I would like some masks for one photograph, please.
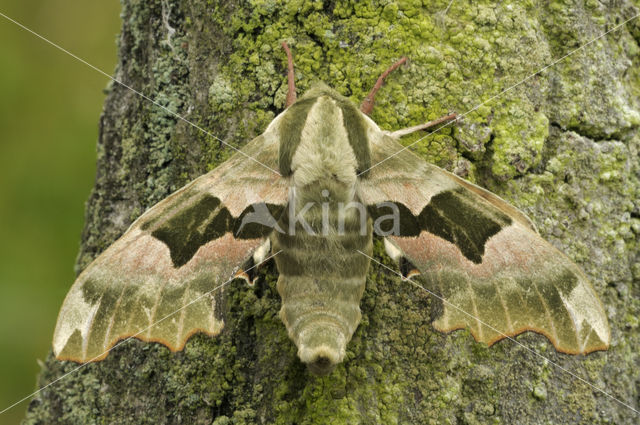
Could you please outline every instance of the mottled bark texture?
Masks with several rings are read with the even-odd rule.
[[[433,302],[427,294],[401,281],[381,267],[372,265],[362,305],[363,317],[342,364],[327,378],[314,377],[302,366],[278,316],[279,304],[273,265],[263,268],[261,281],[254,289],[238,282],[223,290],[225,329],[218,338],[196,336],[177,354],[158,344],[130,341],[116,348],[105,361],[82,368],[38,394],[30,403],[26,424],[78,423],[315,424],[485,424],[569,424],[638,423],[639,415],[508,339],[490,348],[475,342],[466,330],[443,336],[429,325]],[[323,80],[359,104],[382,70],[405,54],[410,63],[392,75],[379,93],[373,117],[383,128],[396,129],[437,118],[449,111],[465,112],[639,12],[640,2],[579,0],[499,2],[457,0],[423,1],[274,1],[124,0],[116,77],[230,144],[238,147],[259,133],[284,106],[286,91],[286,57],[278,44],[287,39],[295,55],[298,90],[303,91],[315,80]],[[529,214],[544,236],[586,270],[605,305],[613,331],[610,351],[575,357],[557,353],[544,337],[529,332],[516,340],[628,404],[640,409],[640,319],[640,165],[638,160],[640,115],[640,17],[469,113],[454,130],[448,128],[415,144],[414,150],[424,158],[495,191]],[[88,204],[78,271],[113,242],[139,214],[174,190],[228,158],[232,150],[123,87],[112,84],[100,123],[97,179]],[[43,386],[78,366],[48,357],[37,384]],[[391,264],[377,244],[376,258]]]

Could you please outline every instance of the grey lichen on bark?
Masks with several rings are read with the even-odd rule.
[[[429,325],[434,302],[426,294],[372,265],[361,307],[364,315],[343,362],[329,377],[314,377],[302,366],[278,316],[279,305],[273,265],[263,268],[261,281],[254,289],[234,283],[223,290],[225,329],[219,337],[195,336],[182,352],[172,353],[162,345],[131,340],[114,349],[106,360],[81,368],[34,396],[24,423],[184,423],[245,424],[504,423],[637,424],[638,414],[556,367],[552,361],[639,410],[640,222],[640,23],[637,18],[475,110],[454,129],[448,128],[416,144],[413,149],[424,158],[487,187],[529,214],[543,235],[584,269],[604,302],[612,330],[611,349],[586,356],[559,355],[544,337],[528,332],[516,340],[550,360],[545,360],[508,339],[489,348],[475,342],[466,330],[443,336]],[[383,128],[394,129],[427,121],[451,111],[465,112],[638,13],[639,1],[598,2],[586,0],[503,2],[447,0],[431,2],[267,1],[123,0],[123,22],[115,77],[231,145],[238,147],[262,131],[284,105],[286,90],[286,59],[278,44],[287,39],[295,54],[298,90],[304,91],[314,80],[322,80],[359,104],[381,71],[400,56],[407,55],[411,63],[391,77],[378,96],[373,118]],[[229,157],[233,150],[116,83],[111,84],[100,123],[97,178],[87,206],[86,225],[76,268],[80,270],[115,240],[143,210]],[[37,381],[39,388],[78,367],[74,363],[56,361],[50,354]],[[391,266],[378,243],[376,257]]]

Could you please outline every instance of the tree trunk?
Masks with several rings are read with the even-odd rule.
[[[638,13],[639,1],[600,2],[585,0],[508,2],[468,1],[272,1],[123,0],[123,21],[116,78],[238,148],[261,132],[284,106],[286,91],[286,57],[279,44],[286,39],[293,49],[299,94],[320,79],[359,104],[385,67],[406,54],[410,64],[392,74],[378,96],[372,118],[383,128],[392,130],[437,118],[451,111],[470,112],[455,129],[445,129],[417,143],[412,149],[429,161],[489,188],[530,215],[542,235],[585,269],[606,308],[612,331],[611,349],[581,357],[557,353],[545,337],[529,332],[516,338],[524,347],[506,339],[489,348],[476,342],[466,330],[443,335],[430,325],[433,302],[428,295],[372,263],[362,304],[362,320],[348,348],[346,359],[329,377],[315,377],[301,364],[278,316],[280,305],[273,264],[263,268],[261,282],[253,288],[235,282],[223,289],[225,329],[219,337],[193,336],[182,352],[172,353],[162,345],[131,340],[115,348],[104,361],[84,366],[36,395],[29,406],[25,424],[83,423],[308,424],[467,424],[502,423],[633,424],[640,415],[614,398],[640,410],[640,319],[640,162],[640,18],[631,21],[504,93],[498,94]],[[77,270],[83,269],[150,206],[230,156],[231,149],[116,83],[111,85],[100,122],[97,178],[89,201]],[[77,363],[56,361],[50,354],[38,379],[41,387],[78,367]],[[379,260],[391,263],[377,242],[375,252]],[[610,395],[601,393],[574,376],[582,378]]]

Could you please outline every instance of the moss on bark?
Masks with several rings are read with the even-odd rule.
[[[395,129],[434,119],[449,111],[470,112],[455,129],[447,128],[419,142],[412,148],[426,159],[490,188],[529,214],[544,236],[584,268],[604,302],[613,332],[611,350],[577,357],[557,353],[545,338],[528,332],[516,340],[638,410],[640,297],[640,167],[637,154],[640,147],[640,21],[636,19],[487,103],[477,106],[640,11],[636,0],[608,3],[586,0],[503,2],[448,0],[436,1],[223,1],[124,0],[117,78],[233,146],[239,146],[261,132],[284,105],[286,90],[286,59],[278,44],[287,39],[294,52],[299,92],[321,79],[358,104],[383,69],[404,54],[411,63],[391,76],[379,94],[373,118],[382,128]],[[173,354],[161,345],[132,340],[114,349],[105,361],[81,368],[39,393],[31,402],[25,423],[113,423],[316,424],[567,423],[572,424],[637,423],[637,414],[510,340],[489,347],[476,343],[466,330],[443,336],[430,326],[431,298],[373,264],[362,303],[363,318],[343,362],[329,377],[311,376],[296,357],[296,351],[277,315],[279,308],[273,265],[263,269],[261,283],[252,289],[237,283],[224,289],[225,329],[219,338],[193,337],[182,352]],[[223,162],[233,152],[221,143],[119,85],[112,84],[101,120],[96,183],[87,206],[86,225],[77,265],[79,271],[115,240],[140,213],[191,179]],[[78,367],[48,356],[37,384],[41,387]],[[378,243],[376,257],[391,265]]]

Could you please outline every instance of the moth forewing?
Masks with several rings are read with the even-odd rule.
[[[379,164],[371,170],[368,178],[361,181],[361,192],[364,200],[371,205],[389,201],[406,208],[399,234],[391,235],[385,243],[389,255],[401,264],[405,260],[418,268],[428,289],[442,298],[443,304],[442,312],[433,323],[436,328],[444,332],[468,327],[475,339],[490,345],[504,338],[530,330],[546,335],[559,351],[576,355],[608,348],[610,332],[605,312],[591,284],[577,266],[537,234],[535,227],[528,217],[496,195],[424,161],[402,147],[396,140],[386,136],[372,139],[372,161]],[[375,215],[378,209],[370,209]]]
[[[255,209],[253,204],[266,199],[274,214],[285,208],[288,197],[288,183],[276,173],[278,145],[270,132],[266,132],[245,146],[243,154],[237,153],[217,168],[195,180],[157,204],[136,220],[122,236],[84,270],[73,285],[62,306],[54,333],[53,350],[59,359],[82,362],[102,360],[118,341],[132,336],[142,340],[159,342],[174,350],[181,350],[190,336],[197,332],[217,335],[225,324],[216,308],[214,289],[229,282],[237,271],[256,253],[256,259],[264,259],[270,227],[258,222],[238,233],[242,218]],[[248,153],[268,166],[262,167],[246,159]]]

